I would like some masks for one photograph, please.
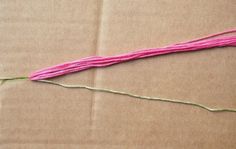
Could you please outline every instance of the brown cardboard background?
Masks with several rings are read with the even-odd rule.
[[[55,1],[38,0],[32,1],[0,0],[0,76],[16,76],[27,75],[34,70],[66,61],[73,60],[92,55],[111,55],[149,47],[157,47],[206,35],[235,27],[236,2],[232,0],[219,1],[211,0],[205,1],[183,0],[177,1],[167,0],[163,1],[147,0],[107,0],[99,1],[95,0]],[[0,113],[0,142],[2,148],[138,148],[235,148],[236,139],[236,115],[232,113],[210,113],[201,109],[186,106],[167,103],[144,101],[117,95],[90,92],[85,90],[70,90],[48,85],[26,81],[7,82],[0,87],[1,108]],[[180,99],[193,101],[217,107],[236,107],[236,83],[235,79],[236,57],[235,48],[217,48],[199,52],[174,54],[121,64],[103,69],[94,69],[57,78],[53,80],[74,84],[83,84],[120,90],[145,95]]]

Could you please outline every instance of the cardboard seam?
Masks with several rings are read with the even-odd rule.
[[[97,25],[96,34],[95,32],[96,39],[94,43],[94,55],[97,55],[100,45],[100,38],[101,30],[102,16],[103,4],[103,0],[100,0],[99,4],[98,2],[97,18]],[[94,119],[95,112],[94,108],[96,103],[96,93],[92,93],[90,109],[90,129],[91,133],[90,131],[91,137],[93,133]],[[96,79],[97,73],[96,69],[94,69],[93,74],[92,82],[92,86],[96,87]]]

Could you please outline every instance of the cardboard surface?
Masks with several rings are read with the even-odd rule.
[[[36,0],[32,1],[0,0],[0,76],[24,76],[37,69],[93,55],[111,55],[149,47],[158,47],[203,36],[235,27],[236,23],[236,0],[210,0],[206,1],[184,0],[175,1],[169,0],[105,0],[101,1],[95,0],[75,0],[71,1],[61,0]],[[6,149],[23,148],[37,149],[46,148],[102,148],[169,148],[198,148],[207,149],[236,148],[236,113],[211,113],[201,109],[188,106],[168,103],[144,101],[123,96],[103,93],[95,93],[90,91],[78,89],[66,89],[55,86],[27,81],[12,81],[0,86],[0,148]],[[216,48],[199,52],[173,54],[125,63],[102,69],[94,69],[57,78],[53,80],[70,84],[81,84],[118,90],[144,95],[189,100],[215,107],[236,107],[236,48]]]

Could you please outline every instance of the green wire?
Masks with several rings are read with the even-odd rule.
[[[114,90],[102,88],[93,87],[84,85],[71,85],[60,83],[54,81],[46,80],[39,80],[35,82],[38,82],[45,83],[54,85],[59,86],[65,88],[73,88],[86,89],[92,91],[98,92],[102,92],[116,94],[130,97],[144,100],[159,101],[172,103],[181,104],[197,107],[204,109],[211,112],[236,112],[236,109],[222,108],[212,108],[205,105],[188,101],[179,100],[175,99],[171,99],[155,97],[143,96],[130,93],[121,91]],[[8,77],[4,78],[0,78],[0,81],[2,81],[2,83],[6,81],[15,80],[27,80],[30,78],[26,77]]]
[[[23,77],[4,77],[0,78],[0,85],[1,85],[7,81],[18,80],[26,80],[29,78],[27,77],[21,76]]]
[[[0,81],[4,81],[13,80],[25,80],[29,78],[27,77],[21,76],[23,77],[6,77],[0,78]]]

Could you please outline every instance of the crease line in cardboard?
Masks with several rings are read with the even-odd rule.
[[[101,29],[103,10],[103,5],[104,1],[102,0],[101,0],[98,2],[97,15],[97,26],[95,34],[96,40],[94,42],[94,55],[97,55],[98,53],[98,52],[100,45],[100,39]],[[96,103],[96,93],[92,93],[90,109],[90,134],[92,137],[93,129],[93,125],[95,112],[94,108]],[[97,72],[95,68],[93,71],[92,86],[96,87],[96,80]]]

